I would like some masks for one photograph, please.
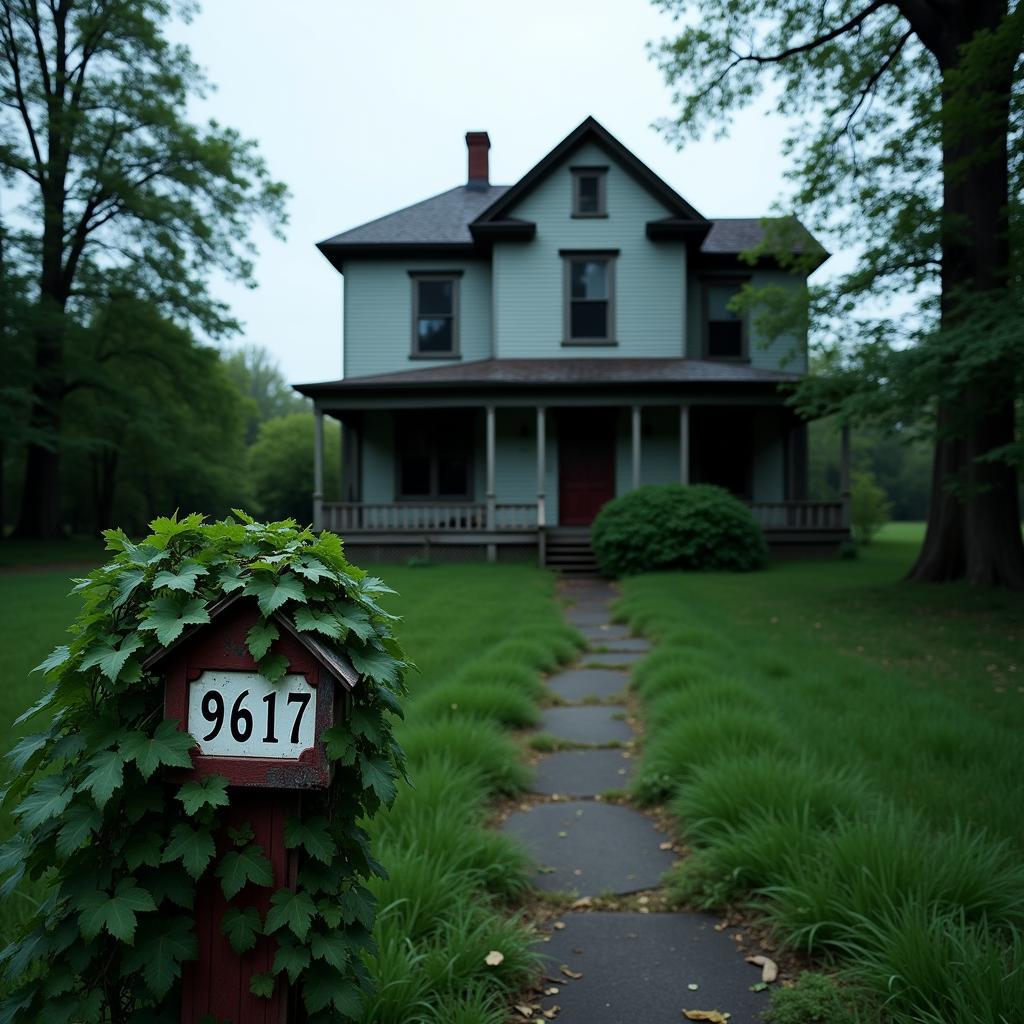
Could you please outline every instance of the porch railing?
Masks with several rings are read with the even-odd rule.
[[[354,531],[401,532],[447,531],[452,532],[482,531],[488,528],[486,503],[425,503],[403,502],[381,503],[347,503],[324,502],[321,508],[326,529],[341,533]],[[537,527],[537,503],[495,504],[495,530],[531,530]]]
[[[750,502],[749,506],[755,519],[763,529],[838,529],[843,527],[843,503],[839,501],[784,501],[782,502]]]

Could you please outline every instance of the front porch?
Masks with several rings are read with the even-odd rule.
[[[543,564],[582,558],[589,523],[605,500],[647,483],[706,482],[722,484],[748,504],[774,552],[799,555],[831,551],[849,535],[848,442],[843,447],[843,491],[834,501],[806,501],[806,429],[775,396],[757,401],[702,397],[685,403],[647,396],[644,402],[594,404],[554,399],[525,406],[509,400],[478,405],[436,401],[424,404],[389,403],[389,408],[331,408],[317,401],[315,527],[339,532],[356,561],[404,560],[418,554],[438,560],[538,561]],[[334,415],[343,422],[342,495],[323,496],[322,416]]]

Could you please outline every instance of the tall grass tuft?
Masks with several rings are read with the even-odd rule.
[[[525,728],[536,724],[540,717],[536,705],[529,697],[498,683],[472,683],[454,681],[437,684],[416,701],[416,721],[429,721],[441,718],[463,720],[488,720],[509,728]]]

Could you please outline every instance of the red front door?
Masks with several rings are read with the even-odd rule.
[[[602,506],[615,495],[615,412],[611,410],[566,410],[559,419],[559,523],[568,526],[582,526],[590,524]]]

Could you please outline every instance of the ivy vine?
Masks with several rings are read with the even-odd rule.
[[[303,796],[303,817],[286,823],[285,846],[301,851],[297,887],[273,892],[266,915],[251,906],[229,906],[221,926],[235,953],[244,954],[264,935],[273,935],[277,951],[271,973],[253,978],[253,994],[270,997],[283,975],[300,989],[310,1024],[355,1018],[372,983],[362,958],[373,953],[374,900],[364,882],[383,873],[358,822],[392,803],[405,760],[392,735],[392,716],[401,714],[406,659],[392,632],[394,618],[377,603],[388,587],[346,561],[339,537],[298,528],[292,521],[263,524],[236,510],[233,518],[211,523],[198,515],[157,519],[145,541],[134,543],[118,529],[105,534],[112,560],[75,583],[83,605],[66,644],[55,649],[38,668],[49,684],[44,696],[18,720],[46,719],[48,726],[20,740],[8,756],[14,772],[3,797],[20,829],[0,850],[0,894],[7,898],[24,878],[45,879],[46,895],[21,936],[0,954],[10,994],[0,1006],[0,1020],[16,1022],[91,1020],[114,1024],[178,1020],[182,964],[197,956],[193,911],[198,881],[212,871],[229,903],[247,886],[273,886],[272,867],[249,827],[231,830],[228,852],[216,854],[230,795],[223,776],[170,784],[165,769],[189,767],[194,739],[163,718],[163,679],[142,669],[147,657],[176,640],[188,626],[209,622],[208,608],[226,595],[241,593],[255,598],[262,616],[246,637],[249,651],[269,680],[281,679],[287,663],[275,650],[274,612],[289,615],[298,630],[319,633],[342,647],[362,678],[353,695],[351,717],[324,734],[334,773],[331,788]]]

